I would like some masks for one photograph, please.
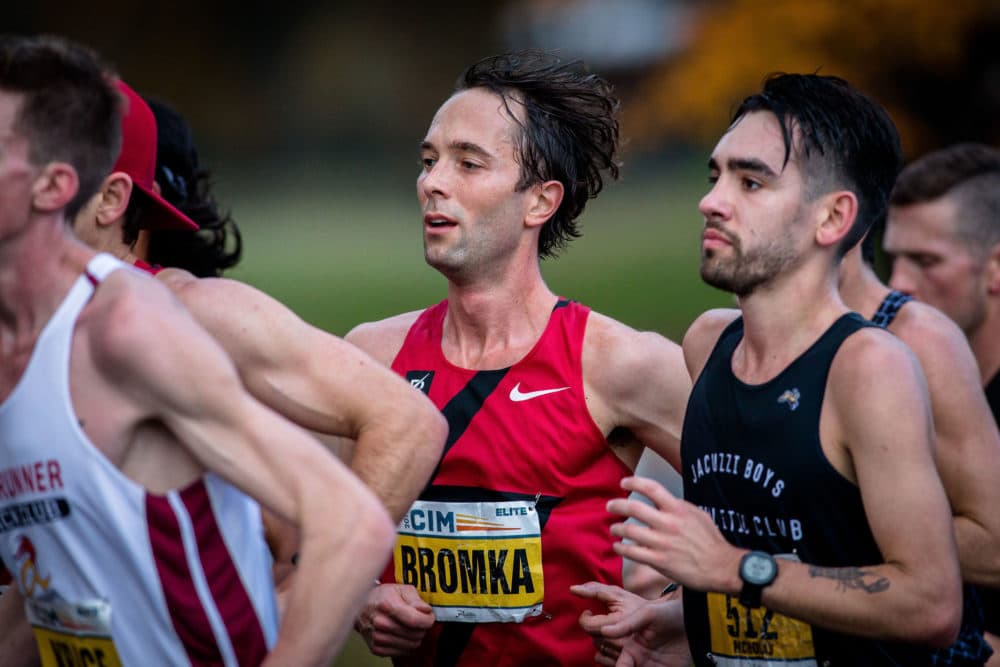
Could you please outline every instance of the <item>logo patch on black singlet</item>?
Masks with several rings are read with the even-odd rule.
[[[415,370],[406,372],[405,377],[413,387],[421,391],[426,395],[428,395],[435,371]]]
[[[794,388],[789,390],[785,390],[777,400],[777,402],[787,404],[790,410],[794,411],[798,408],[801,395],[798,388]]]

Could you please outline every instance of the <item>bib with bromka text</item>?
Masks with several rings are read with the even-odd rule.
[[[394,558],[396,583],[414,585],[424,600],[433,607],[437,621],[478,622],[521,622],[527,617],[541,614],[544,594],[540,524],[535,502],[529,501],[475,502],[418,501],[399,525]]]
[[[111,606],[106,600],[89,600],[72,603],[51,592],[39,597],[26,599],[25,606],[28,619],[32,626],[43,667],[61,667],[67,665],[83,665],[95,667],[121,667],[121,662],[111,637]]]

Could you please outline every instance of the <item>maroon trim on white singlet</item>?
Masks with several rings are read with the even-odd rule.
[[[263,629],[254,606],[221,534],[206,486],[202,481],[182,491],[180,496],[191,518],[202,567],[216,606],[223,620],[239,665],[259,665],[267,655],[268,651]]]
[[[99,285],[100,281],[92,274],[88,271],[85,271],[84,274],[87,278],[91,284],[95,288]]]
[[[185,553],[183,538],[177,518],[166,496],[157,496],[147,493],[145,500],[147,525],[153,555],[168,610],[175,630],[193,667],[205,667],[222,664],[223,660],[208,618],[196,591]],[[197,485],[204,484],[200,480]]]

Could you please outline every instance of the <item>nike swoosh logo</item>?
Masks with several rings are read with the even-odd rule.
[[[568,386],[559,388],[541,390],[526,392],[521,392],[519,388],[521,383],[518,383],[510,392],[509,397],[511,401],[518,402],[525,401],[545,395],[559,392],[572,388]]]

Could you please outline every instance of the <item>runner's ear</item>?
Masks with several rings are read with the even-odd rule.
[[[101,192],[101,199],[96,211],[96,216],[98,224],[103,226],[108,225],[124,217],[127,208],[133,191],[133,186],[131,178],[123,172],[113,172],[103,182]]]
[[[532,198],[528,212],[525,218],[525,224],[530,227],[540,226],[549,220],[559,208],[564,195],[564,189],[561,182],[552,180],[532,186]]]
[[[986,275],[986,286],[987,290],[990,295],[1000,295],[1000,243],[996,243],[992,248],[987,258],[985,267]]]
[[[855,194],[847,190],[839,190],[820,197],[817,203],[819,220],[815,238],[817,243],[824,247],[835,246],[846,236],[851,229],[857,217],[857,199]]]
[[[74,198],[79,190],[79,182],[76,170],[69,163],[56,161],[47,164],[35,180],[32,186],[32,205],[36,210],[48,212],[57,211],[66,207]]]

